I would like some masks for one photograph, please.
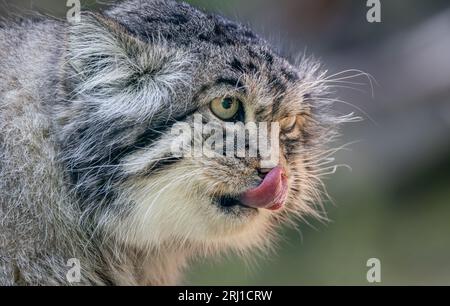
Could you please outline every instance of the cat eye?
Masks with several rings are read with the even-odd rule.
[[[211,101],[210,106],[211,111],[219,118],[226,121],[234,119],[239,112],[241,108],[241,103],[239,99],[230,97],[226,97],[224,98],[217,98]]]

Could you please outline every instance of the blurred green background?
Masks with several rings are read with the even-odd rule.
[[[366,263],[369,258],[380,258],[382,284],[425,285],[450,283],[450,3],[446,0],[423,1],[419,0],[382,1],[381,23],[368,23],[366,19],[366,1],[296,0],[269,1],[265,0],[229,1],[207,0],[188,1],[207,10],[218,12],[249,25],[272,42],[284,55],[291,56],[305,52],[322,59],[330,73],[351,69],[359,69],[371,74],[376,80],[373,91],[367,79],[359,78],[363,85],[352,84],[357,90],[343,88],[337,89],[337,95],[350,104],[338,103],[336,109],[343,112],[354,112],[366,120],[344,126],[341,144],[357,141],[338,154],[338,163],[349,164],[353,170],[341,169],[327,179],[328,190],[336,204],[327,203],[326,208],[330,222],[325,224],[310,220],[298,224],[298,229],[285,229],[276,253],[252,263],[246,263],[240,258],[229,257],[198,263],[186,279],[186,284],[219,285],[326,285],[366,284]],[[65,1],[59,0],[23,1],[0,1],[0,15],[37,11],[50,15],[64,17],[66,12]],[[82,1],[83,8],[97,9],[115,1]]]

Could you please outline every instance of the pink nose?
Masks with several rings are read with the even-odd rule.
[[[271,210],[277,210],[282,207],[286,200],[288,192],[288,187],[287,178],[282,167],[278,166],[270,171],[265,177],[262,183],[257,187],[247,191],[240,196],[239,201],[244,205],[255,208],[263,208]]]

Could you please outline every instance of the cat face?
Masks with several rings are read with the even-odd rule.
[[[71,26],[68,41],[68,88],[73,94],[59,111],[60,137],[62,150],[61,159],[67,170],[74,194],[78,197],[86,220],[92,227],[115,237],[122,243],[145,249],[168,245],[179,247],[202,246],[203,251],[226,247],[242,251],[252,246],[265,247],[271,239],[275,226],[296,216],[319,215],[313,205],[320,203],[320,165],[326,162],[327,155],[323,146],[333,138],[337,119],[326,110],[328,89],[316,63],[304,59],[297,65],[292,65],[272,51],[268,44],[246,28],[217,16],[204,14],[185,4],[169,1],[127,2],[103,15],[84,15],[81,23]],[[245,124],[264,128],[269,136],[270,150],[276,158],[267,164],[258,147],[262,140],[250,132]],[[216,138],[215,146],[204,146],[216,132],[223,136]],[[181,138],[183,145],[182,155],[175,149]],[[239,147],[236,134],[247,136]],[[199,154],[193,153],[195,146],[202,147]],[[235,143],[226,142],[227,132]],[[225,139],[221,148],[217,139]]]

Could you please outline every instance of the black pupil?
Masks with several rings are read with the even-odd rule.
[[[233,103],[232,99],[228,98],[224,98],[226,99],[223,99],[222,103],[222,107],[225,109],[230,109]]]

